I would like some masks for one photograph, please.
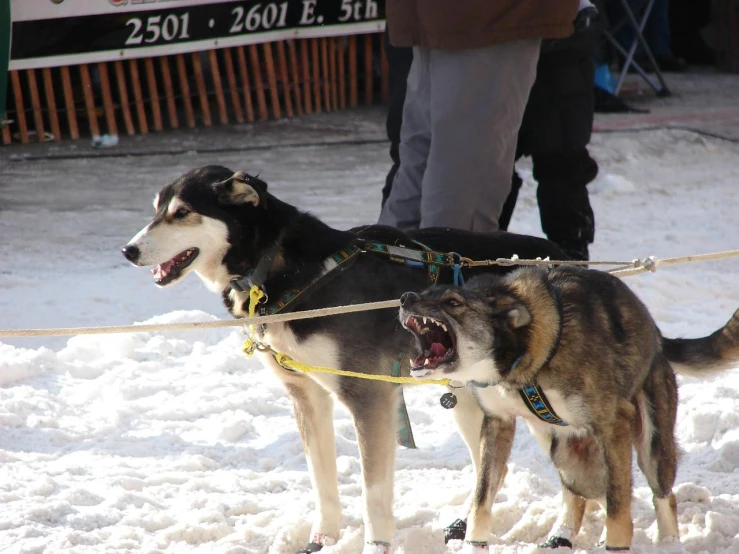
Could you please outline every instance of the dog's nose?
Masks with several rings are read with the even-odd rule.
[[[406,292],[401,295],[400,300],[401,306],[405,306],[417,302],[420,298],[418,294],[414,292]]]
[[[122,253],[126,259],[133,263],[136,263],[140,256],[140,251],[137,245],[129,244],[122,248]]]

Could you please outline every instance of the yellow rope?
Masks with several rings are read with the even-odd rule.
[[[274,357],[276,362],[284,368],[301,372],[307,374],[312,372],[325,373],[336,375],[401,384],[426,384],[447,385],[452,381],[449,379],[419,379],[411,377],[396,377],[385,375],[368,374],[319,366],[312,366],[298,362],[287,355],[276,351],[270,347],[264,345],[260,346],[256,345],[251,339],[244,340],[243,351],[247,356],[251,356],[255,350],[262,350],[269,351]]]
[[[305,373],[315,372],[380,381],[403,384],[433,384],[446,385],[451,381],[447,379],[436,380],[432,379],[418,379],[410,377],[397,377],[382,375],[369,374],[318,366],[312,366],[298,362],[287,355],[276,351],[256,338],[256,325],[248,324],[250,338],[244,341],[242,350],[248,357],[252,356],[255,350],[269,351],[273,356],[278,364],[284,368]],[[266,295],[257,285],[253,285],[250,290],[249,317],[254,317],[257,305]]]

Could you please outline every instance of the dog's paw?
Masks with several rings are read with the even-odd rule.
[[[546,542],[539,544],[539,548],[545,549],[566,548],[572,549],[573,547],[572,542],[567,538],[559,536],[553,535],[548,538]]]
[[[363,549],[362,554],[391,554],[392,552],[391,546],[389,543],[381,542],[369,542],[365,544]]]
[[[448,526],[444,528],[444,538],[445,544],[452,540],[464,540],[466,533],[467,525],[466,520],[458,519]]]
[[[319,533],[315,533],[311,536],[309,544],[303,549],[297,552],[296,554],[312,554],[321,550],[325,546],[331,546],[335,545],[337,541],[333,538],[327,535]]]
[[[309,542],[307,546],[296,553],[297,554],[312,554],[320,551],[323,547],[323,545],[318,543],[313,542]]]

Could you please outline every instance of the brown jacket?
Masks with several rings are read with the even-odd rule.
[[[499,43],[534,38],[565,38],[573,33],[573,23],[578,11],[579,0],[386,0],[386,14],[391,44],[398,47],[421,46],[437,49],[452,49],[479,48]]]

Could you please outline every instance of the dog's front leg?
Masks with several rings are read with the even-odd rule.
[[[476,476],[479,471],[481,447],[481,433],[484,415],[477,399],[472,392],[469,387],[454,389],[454,394],[457,400],[457,403],[452,411],[458,430],[469,450],[475,474]]]
[[[336,446],[333,422],[333,403],[332,396],[311,378],[304,375],[287,371],[274,362],[270,355],[264,359],[272,368],[283,383],[293,403],[300,436],[306,455],[312,485],[317,494],[317,511],[311,530],[309,549],[335,544],[338,538],[341,516],[336,461]]]
[[[362,554],[388,554],[391,550],[391,544],[395,530],[395,523],[393,513],[393,491],[398,417],[399,389],[392,384],[367,382],[362,384],[362,390],[344,401],[353,416],[357,437],[364,483],[364,499],[365,547]]]
[[[474,482],[477,482],[477,477],[479,473],[480,457],[481,433],[484,413],[470,387],[456,388],[452,391],[457,401],[452,412],[459,432],[468,448],[474,471]],[[445,533],[445,544],[451,540],[463,540],[466,534],[467,520],[457,519],[444,529]],[[468,513],[471,509],[475,490],[472,488],[464,505],[463,513]]]
[[[486,551],[490,534],[492,530],[492,504],[507,472],[507,461],[510,455],[515,431],[515,419],[503,419],[495,416],[485,415],[482,422],[480,449],[480,465],[478,471],[477,482],[472,503],[466,537],[466,551],[471,552],[482,550]]]

